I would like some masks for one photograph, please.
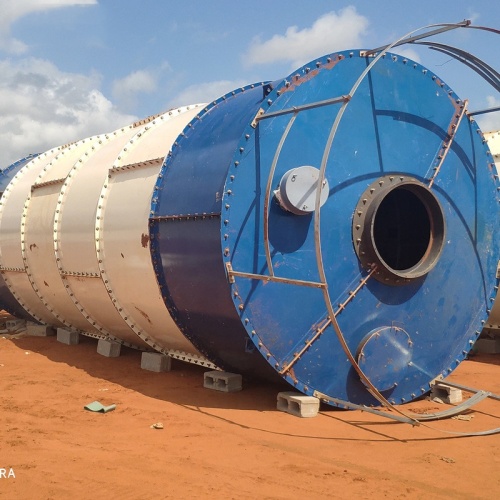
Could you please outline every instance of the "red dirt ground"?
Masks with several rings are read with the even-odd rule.
[[[428,426],[414,427],[357,411],[339,411],[325,407],[316,418],[302,419],[276,410],[276,395],[280,388],[262,384],[247,384],[242,392],[226,394],[203,388],[203,368],[175,362],[171,372],[158,374],[140,370],[140,352],[124,348],[119,358],[108,359],[96,353],[96,340],[84,337],[78,346],[61,345],[54,337],[44,338],[2,334],[0,340],[0,470],[13,471],[15,478],[0,477],[0,499],[84,499],[221,498],[248,499],[261,498],[282,499],[357,498],[464,499],[500,497],[500,434],[481,437],[456,437],[446,432],[471,432],[500,427],[500,402],[489,399],[476,406],[471,421],[451,420],[433,422]],[[466,385],[500,393],[500,355],[478,355],[461,364],[449,379]],[[117,405],[116,410],[105,414],[86,412],[84,405],[95,400]],[[423,399],[402,408],[418,411],[438,411],[445,406]],[[157,421],[165,427],[159,431],[149,427]]]

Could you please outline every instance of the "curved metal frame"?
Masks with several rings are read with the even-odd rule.
[[[264,246],[269,275],[253,275],[232,270],[231,265],[227,263],[227,269],[230,280],[237,276],[272,281],[285,281],[274,275],[270,253],[268,225],[269,209],[273,176],[281,150],[298,113],[303,110],[313,107],[334,104],[342,104],[336,116],[329,133],[323,153],[318,182],[319,186],[325,179],[326,167],[334,139],[347,106],[355,94],[359,86],[380,59],[385,56],[388,51],[394,47],[457,28],[470,27],[470,20],[455,24],[435,24],[422,27],[412,31],[386,46],[361,53],[362,56],[368,57],[375,53],[374,58],[358,78],[347,95],[301,107],[287,109],[273,113],[266,114],[263,110],[256,118],[256,122],[282,114],[294,113],[287,125],[274,156],[270,171],[265,195],[263,216]],[[328,318],[304,347],[301,352],[307,350],[310,346],[326,329],[331,324],[343,349],[351,364],[371,395],[384,406],[400,414],[405,421],[418,426],[419,422],[416,417],[405,413],[399,410],[382,395],[360,368],[348,346],[336,318],[337,314],[342,310],[345,304],[341,304],[338,311],[334,311],[328,289],[322,256],[320,226],[320,212],[321,190],[317,190],[315,202],[314,227],[316,262],[320,280],[316,283],[303,283],[299,281],[287,279],[287,283],[305,286],[314,286],[322,289],[324,301],[327,309]],[[431,188],[440,169],[446,155],[450,148],[461,120],[466,113],[467,100],[458,105],[459,111],[455,113],[450,122],[448,137],[443,141],[437,164],[432,170],[428,187]],[[376,271],[374,266],[361,281],[358,287],[363,287]],[[283,376],[300,356],[295,356],[280,372]],[[413,34],[431,28],[438,28],[422,34],[412,36]],[[340,406],[344,403],[337,401]],[[489,31],[497,33],[494,29]]]
[[[432,50],[438,51],[456,59],[458,61],[472,69],[498,91],[500,92],[500,74],[493,68],[479,58],[471,54],[456,47],[444,44],[440,44],[431,42],[416,42],[416,44],[428,46]]]
[[[415,417],[401,411],[388,401],[377,389],[363,372],[356,361],[346,342],[335,316],[327,285],[322,256],[320,226],[320,190],[316,192],[314,223],[316,258],[320,281],[325,285],[322,289],[325,303],[330,321],[342,347],[351,364],[358,374],[363,383],[367,386],[367,390],[384,406],[393,410],[405,417],[415,424],[419,423]],[[326,167],[335,135],[347,106],[357,90],[360,84],[381,58],[391,49],[398,45],[412,42],[418,39],[460,27],[468,27],[470,22],[466,21],[461,23],[429,25],[412,31],[382,49],[360,75],[348,95],[349,99],[342,104],[333,124],[324,151],[320,169],[319,184],[325,179]],[[418,36],[405,41],[405,39],[417,32],[428,28],[439,27],[443,29]],[[431,187],[435,176],[431,180],[429,187]],[[464,111],[461,115],[460,120],[466,110],[464,105]],[[453,137],[448,143],[448,150]],[[378,49],[370,52],[375,53]],[[371,54],[366,52],[366,56]]]

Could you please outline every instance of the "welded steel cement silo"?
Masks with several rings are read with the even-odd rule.
[[[27,313],[12,294],[9,289],[3,278],[3,272],[0,276],[0,309],[9,311],[12,314],[18,318],[30,321],[34,321],[33,317]],[[0,198],[2,197],[5,190],[15,175],[28,163],[38,155],[35,154],[31,154],[17,161],[0,171]]]
[[[279,375],[306,394],[364,404],[377,404],[376,391],[393,404],[408,401],[427,391],[431,380],[452,371],[466,356],[485,322],[495,295],[499,223],[497,181],[488,148],[475,122],[466,115],[466,103],[428,69],[403,57],[386,54],[349,95],[369,63],[360,51],[347,51],[317,59],[279,83],[263,99],[257,87],[223,97],[205,109],[180,138],[166,160],[153,198],[151,224],[152,255],[165,303],[182,331],[208,358],[227,369],[252,372],[261,368],[249,361],[253,347]]]
[[[82,331],[89,335],[110,337],[142,349],[153,348],[188,361],[277,380],[283,378],[299,390],[335,405],[349,402],[357,404],[404,403],[426,392],[432,379],[450,373],[469,352],[489,314],[496,294],[499,214],[498,179],[486,141],[463,101],[438,77],[422,65],[389,52],[352,50],[333,53],[312,61],[284,79],[242,87],[206,105],[176,110],[105,136],[95,137],[40,155],[17,174],[5,192],[0,211],[1,268],[7,285],[26,311],[41,322]]]
[[[164,306],[159,295],[149,254],[148,219],[152,188],[166,152],[173,141],[197,112],[197,105],[177,109],[139,122],[109,134],[89,138],[44,153],[27,164],[13,179],[4,193],[0,210],[0,226],[2,275],[13,294],[26,311],[41,323],[77,330],[87,335],[113,339],[141,349],[153,348],[185,360],[212,366],[179,331]],[[125,248],[115,255],[116,245],[122,238],[126,238]],[[115,203],[109,203],[117,191],[123,194]],[[103,216],[105,209],[108,213],[105,228]]]

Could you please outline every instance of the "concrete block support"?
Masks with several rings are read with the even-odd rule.
[[[431,388],[430,399],[438,398],[447,404],[457,404],[462,402],[463,398],[462,391],[459,389],[447,386],[443,384],[437,383]]]
[[[473,348],[475,352],[486,354],[496,354],[500,353],[500,336],[495,338],[481,338],[476,341]]]
[[[26,321],[21,319],[10,319],[12,320],[7,320],[5,323],[5,328],[9,331],[13,331],[20,330],[26,328]]]
[[[98,354],[108,357],[119,357],[121,350],[121,344],[117,342],[111,340],[103,339],[99,339],[97,349]]]
[[[216,390],[224,392],[236,392],[242,390],[242,377],[240,374],[236,374],[232,373],[219,371],[215,370],[216,371],[204,372],[204,387],[210,389]]]
[[[154,372],[167,372],[171,370],[172,359],[168,356],[161,353],[155,352],[143,352],[141,356],[141,369],[142,369]]]
[[[58,328],[57,331],[57,341],[69,345],[74,345],[79,344],[80,336],[78,332],[69,330],[64,328]]]
[[[45,325],[39,325],[31,323],[27,323],[27,331],[28,335],[34,336],[38,336],[43,337],[56,335],[56,331],[53,327]]]
[[[288,413],[292,415],[305,418],[314,417],[318,414],[320,403],[319,399],[312,396],[308,396],[295,392],[292,391],[288,392],[280,392],[277,396],[277,409]]]

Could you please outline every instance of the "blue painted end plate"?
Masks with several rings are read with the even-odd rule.
[[[348,349],[353,356],[369,333],[391,325],[405,331],[412,342],[411,361],[395,379],[386,368],[391,355],[384,346],[371,339],[365,347],[369,351],[367,371],[386,391],[384,395],[394,404],[408,402],[429,390],[429,383],[437,376],[450,374],[466,356],[486,321],[494,298],[499,245],[500,212],[494,166],[478,126],[465,114],[457,125],[465,104],[442,80],[418,63],[388,53],[364,79],[348,104],[337,98],[346,95],[370,62],[356,50],[324,56],[301,68],[276,87],[263,104],[258,121],[248,126],[235,150],[224,188],[221,240],[234,306],[248,335],[269,365],[295,388],[311,396],[315,391],[356,404],[378,405],[349,360],[326,311],[329,300]],[[353,237],[353,219],[363,206],[363,195],[374,183],[400,181],[402,187],[388,190],[387,202],[382,205],[382,229],[373,238],[386,241],[383,254],[394,268],[406,260],[418,266],[419,257],[399,260],[399,252],[415,252],[411,245],[406,248],[397,228],[404,229],[405,238],[432,230],[434,216],[425,207],[435,204],[435,213],[442,213],[442,245],[436,251],[436,259],[423,274],[397,270],[404,278],[399,282],[372,268],[370,262],[362,262],[356,252],[357,237]],[[317,220],[315,214],[297,214],[284,210],[272,195],[266,205],[266,190],[276,191],[285,172],[303,166],[324,169],[330,192]],[[443,162],[443,149],[454,129],[457,133]],[[346,109],[333,136],[334,125],[342,106]],[[387,339],[403,342],[398,333],[387,333]],[[321,284],[323,266],[327,293],[314,283]],[[406,190],[406,175],[413,179],[411,188]],[[407,358],[400,353],[397,363],[402,365]],[[411,207],[417,207],[419,216],[413,218]]]

